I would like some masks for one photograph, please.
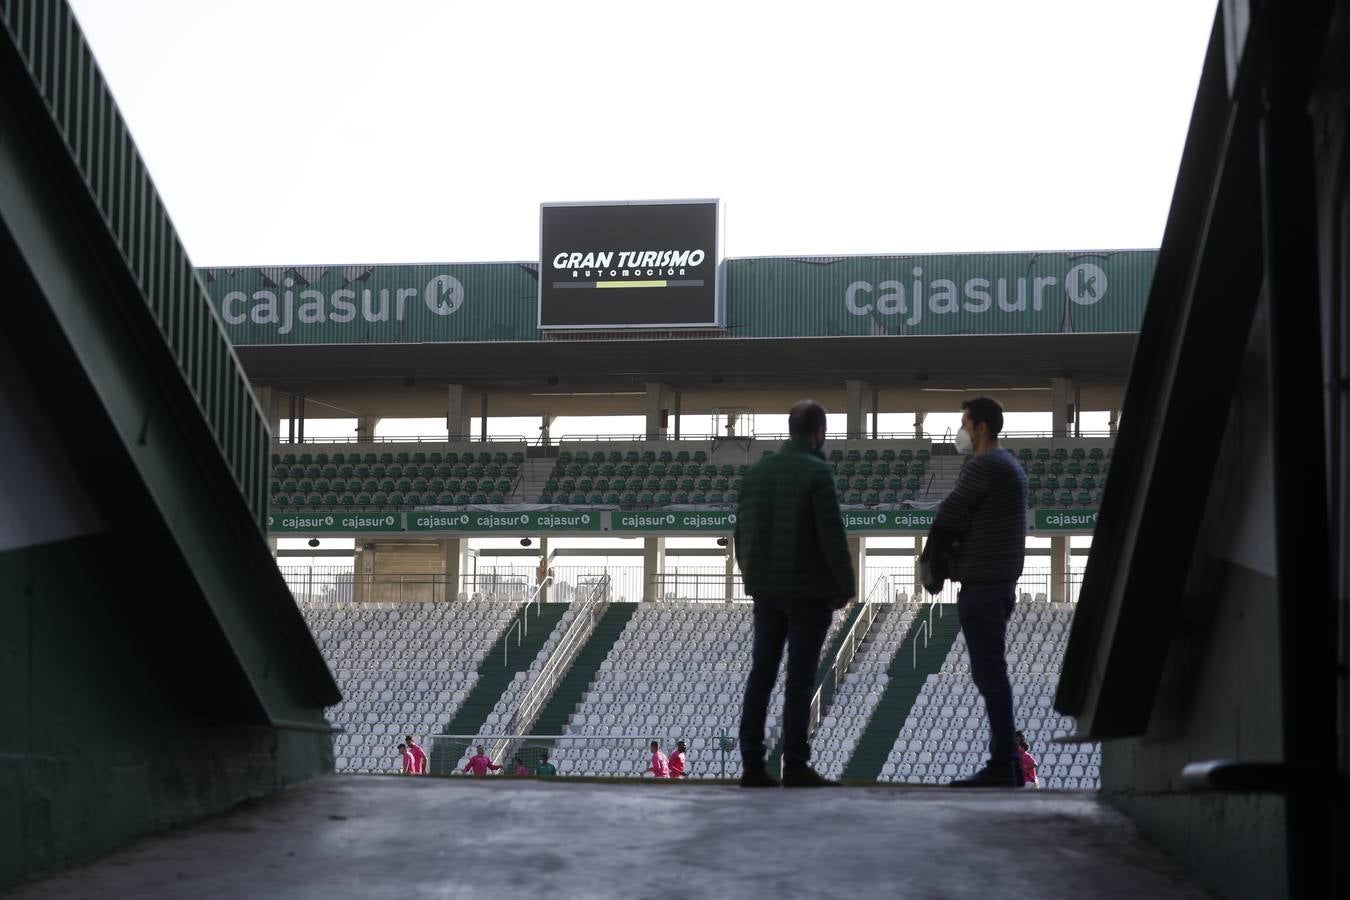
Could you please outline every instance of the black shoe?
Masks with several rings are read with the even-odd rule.
[[[965,788],[1015,788],[1023,786],[1020,768],[1018,764],[1009,764],[1001,765],[989,764],[969,778],[953,780],[949,786]]]
[[[765,767],[745,769],[740,778],[740,786],[744,788],[775,787],[780,787],[780,782],[769,773]]]
[[[801,769],[786,769],[783,774],[783,787],[829,787],[840,786],[839,782],[825,778],[809,766]]]

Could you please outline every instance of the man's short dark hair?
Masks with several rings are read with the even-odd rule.
[[[826,411],[819,403],[813,400],[807,399],[794,404],[789,413],[789,432],[791,436],[814,437],[821,429],[826,427]]]
[[[966,400],[961,403],[963,411],[969,412],[972,423],[976,424],[983,423],[987,426],[988,433],[991,438],[996,438],[1001,431],[1004,421],[1003,408],[1000,403],[992,398],[984,396]]]

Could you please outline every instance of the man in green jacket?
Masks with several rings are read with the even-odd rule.
[[[813,400],[802,400],[789,413],[790,440],[777,452],[753,465],[742,480],[734,538],[736,555],[748,593],[754,600],[754,636],[751,671],[746,684],[739,737],[744,766],[741,784],[746,787],[778,786],[778,782],[765,768],[765,727],[768,705],[786,643],[788,655],[784,712],[783,784],[790,787],[835,785],[809,767],[810,751],[807,732],[811,697],[820,654],[833,612],[846,606],[856,593],[854,574],[834,484],[834,473],[822,454],[826,431],[826,410]]]

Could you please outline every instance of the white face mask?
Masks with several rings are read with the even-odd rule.
[[[961,454],[967,454],[971,452],[973,448],[973,443],[969,434],[963,427],[956,432],[954,441],[957,452]]]

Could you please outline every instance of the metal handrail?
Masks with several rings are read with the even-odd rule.
[[[884,587],[883,596],[890,597],[890,575],[880,575],[864,599],[861,612],[842,641],[830,668],[813,693],[808,724],[808,735],[816,733],[825,705],[833,698],[861,644],[866,637],[878,613],[877,603],[873,599],[879,589]]]
[[[382,444],[386,443],[435,444],[494,443],[517,444],[529,444],[527,438],[522,435],[506,435],[496,434],[485,437],[481,435],[449,435],[428,435],[344,436],[309,436],[296,440],[278,440],[273,442],[273,446],[324,444]]]
[[[521,732],[529,729],[580,651],[585,646],[599,619],[598,611],[609,602],[609,578],[607,574],[593,585],[589,594],[577,610],[573,621],[533,683],[522,697],[516,713],[507,732]],[[510,745],[510,740],[502,740],[494,743],[490,755],[494,762],[504,756]]]
[[[540,614],[539,605],[539,597],[543,589],[551,580],[551,576],[547,576],[544,580],[537,584],[535,590],[524,603],[522,616],[509,627],[505,633],[503,647],[503,667],[509,666],[509,640],[513,632],[515,633],[518,647],[522,644],[524,638],[528,636],[528,608],[530,603],[534,602],[536,606],[536,618]]]

